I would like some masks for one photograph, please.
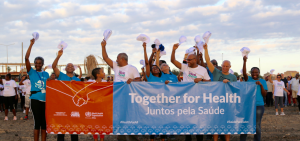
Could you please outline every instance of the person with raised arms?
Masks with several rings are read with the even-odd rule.
[[[102,56],[104,61],[113,69],[115,73],[115,77],[114,82],[126,82],[129,84],[133,81],[140,81],[140,75],[136,67],[132,66],[133,65],[128,64],[128,57],[126,53],[120,53],[118,54],[116,62],[111,60],[108,56],[106,50],[106,42],[104,39],[101,43],[102,47]]]
[[[141,81],[139,72],[138,72],[137,68],[129,64],[128,63],[128,57],[126,53],[120,53],[118,54],[116,62],[111,60],[108,56],[106,50],[106,42],[104,39],[101,43],[102,49],[102,57],[105,62],[113,69],[115,75],[115,79],[113,80],[113,78],[113,76],[111,80],[115,81],[113,82],[127,82],[127,84],[129,84],[133,81]],[[120,135],[122,136],[118,136],[118,141],[123,141],[127,140],[134,141],[138,141],[138,140],[137,136],[133,135]]]
[[[231,64],[229,60],[224,60],[222,64],[222,71],[221,71],[215,67],[213,63],[210,60],[210,58],[208,52],[208,47],[206,43],[203,46],[203,47],[205,51],[205,59],[210,72],[212,72],[213,76],[213,81],[222,81],[224,83],[233,82],[237,82],[237,79],[235,75],[229,73],[230,67],[231,69]],[[228,141],[230,140],[230,135],[225,135],[225,140]],[[213,135],[213,137],[215,141],[218,140],[218,135]]]
[[[31,89],[31,97],[30,95],[31,103],[31,107],[34,118],[34,141],[38,141],[39,139],[39,134],[41,131],[41,137],[42,141],[45,141],[47,136],[46,129],[45,107],[46,95],[46,82],[49,77],[48,73],[42,70],[42,68],[44,64],[44,59],[41,57],[36,57],[34,60],[35,70],[31,67],[30,63],[29,58],[33,44],[35,43],[35,39],[31,39],[30,42],[31,42],[29,47],[26,53],[25,60],[26,68],[27,72],[30,77],[30,83],[32,84]]]
[[[197,64],[197,56],[194,54],[189,54],[186,60],[187,60],[187,64],[180,63],[180,62],[176,60],[175,55],[175,51],[178,49],[179,45],[178,43],[173,45],[173,48],[171,56],[171,61],[176,67],[180,69],[181,72],[183,72],[183,82],[193,82],[197,83],[201,81],[210,81],[210,78],[205,68]],[[203,139],[203,135],[196,135],[197,141],[202,141]],[[186,141],[191,141],[192,139],[191,135],[186,135],[185,140]]]
[[[260,73],[260,69],[256,67],[251,68],[251,76],[249,76],[247,75],[246,66],[247,56],[244,56],[243,59],[243,75],[245,79],[246,82],[255,82],[257,86],[256,95],[256,133],[254,136],[254,140],[256,141],[260,141],[261,139],[261,123],[262,117],[264,113],[264,101],[263,96],[264,98],[267,94],[268,88],[266,80],[259,78]],[[246,141],[247,135],[248,134],[241,134],[240,137],[240,141]]]
[[[57,80],[66,81],[80,81],[80,79],[75,76],[74,73],[75,69],[73,64],[72,63],[68,63],[66,66],[66,74],[63,73],[56,67],[60,58],[63,54],[63,49],[62,49],[58,51],[58,54],[52,65],[52,67],[56,77],[57,77]],[[64,141],[64,138],[65,134],[58,134],[57,137],[57,141]],[[71,135],[71,141],[78,141],[78,135]],[[52,80],[54,79],[52,78],[51,78]]]

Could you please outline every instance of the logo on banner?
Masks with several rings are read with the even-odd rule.
[[[80,117],[80,113],[76,111],[72,112],[71,113],[71,117],[81,118]]]

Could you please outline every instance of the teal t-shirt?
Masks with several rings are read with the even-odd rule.
[[[151,72],[150,73],[149,78],[146,74],[147,80],[149,82],[165,82],[166,80],[165,76],[162,74],[161,77],[159,77],[153,76]]]
[[[68,81],[75,80],[76,81],[80,81],[80,79],[74,76],[72,77],[70,77],[65,74],[61,72],[60,71],[59,78],[58,76],[57,80]]]
[[[41,71],[43,72],[38,72],[32,68],[31,68],[29,72],[28,73],[28,74],[30,78],[31,87],[31,91],[36,91],[37,93],[31,95],[30,98],[31,99],[42,101],[43,101],[47,100],[45,98],[46,93],[42,93],[43,88],[45,91],[46,89],[46,82],[49,77],[49,74],[47,72]]]
[[[263,96],[261,92],[261,88],[258,84],[257,86],[256,97],[256,106],[264,106],[264,101]],[[252,77],[248,76],[248,81],[246,82],[253,82],[260,81],[260,82],[263,86],[264,90],[268,91],[266,90],[268,90],[266,81],[263,79],[259,78],[259,80],[254,80]]]
[[[166,80],[170,81],[171,82],[178,82],[177,76],[173,74],[170,72],[170,74],[168,74],[162,73],[162,76],[164,76]]]
[[[237,77],[236,76],[232,74],[225,75],[221,72],[223,71],[221,71],[216,68],[215,68],[212,74],[213,76],[213,81],[223,81],[225,79],[229,80],[231,82],[237,82]]]

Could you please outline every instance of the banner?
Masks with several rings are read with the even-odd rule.
[[[256,98],[256,84],[251,82],[235,83],[230,83],[226,84],[221,82],[196,83],[171,83],[166,85],[163,83],[132,83],[129,85],[123,82],[118,83],[114,83],[113,91],[114,95],[113,99],[113,125],[114,129],[113,134],[124,135],[147,135],[170,134],[178,135],[181,134],[255,134],[256,130]]]
[[[113,83],[106,83],[88,82],[88,83],[72,81],[62,81],[53,80],[47,81],[46,96],[46,112],[47,132],[53,134],[108,134],[112,133],[113,125],[112,127],[113,113]]]

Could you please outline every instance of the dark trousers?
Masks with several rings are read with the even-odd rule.
[[[203,141],[203,137],[205,136],[202,135],[196,135],[196,137],[197,141]],[[185,137],[185,141],[192,141],[192,136],[190,135],[186,135]]]
[[[266,99],[266,105],[269,106],[273,106],[273,93],[271,92],[267,92]]]
[[[298,94],[297,96],[298,106],[300,112],[300,96]]]
[[[17,113],[17,111],[18,100],[18,96],[17,99],[14,99],[14,107]]]
[[[57,134],[57,141],[64,141],[65,134]],[[78,141],[78,135],[71,135],[71,141]]]
[[[23,110],[25,102],[25,96],[22,96],[22,93],[20,93],[21,103],[21,109]]]

